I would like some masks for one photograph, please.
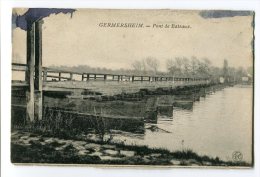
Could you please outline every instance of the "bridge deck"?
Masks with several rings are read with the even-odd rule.
[[[103,95],[114,95],[124,93],[135,93],[139,91],[141,90],[139,89],[145,89],[154,90],[158,88],[174,88],[178,86],[188,86],[204,84],[208,83],[205,81],[194,81],[186,82],[182,81],[176,82],[169,81],[161,82],[118,82],[90,81],[86,82],[78,81],[61,81],[59,82],[44,82],[43,85],[43,91],[71,91],[75,94],[80,93],[85,90],[87,90],[100,93]],[[13,88],[21,87],[25,87],[29,85],[23,82],[15,82],[12,84]]]

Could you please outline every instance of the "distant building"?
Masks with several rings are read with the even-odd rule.
[[[242,77],[241,80],[243,84],[248,84],[252,83],[253,79],[251,75],[250,74],[246,74],[248,75]]]
[[[249,81],[249,77],[245,76],[243,77],[242,78],[243,83],[244,82],[248,82]]]

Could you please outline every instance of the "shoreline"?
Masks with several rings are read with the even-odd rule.
[[[124,143],[93,140],[87,139],[82,136],[78,136],[74,138],[59,138],[51,136],[19,131],[13,131],[11,138],[11,162],[17,164],[23,163],[50,164],[86,164],[121,165],[145,165],[168,166],[217,166],[226,167],[230,166],[235,167],[252,167],[249,163],[242,161],[238,162],[230,161],[223,161],[217,157],[213,158],[205,155],[201,156],[189,149],[185,149],[172,152],[168,150],[160,148],[150,148],[146,146],[130,145],[125,145]]]

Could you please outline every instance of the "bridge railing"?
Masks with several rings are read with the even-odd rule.
[[[185,83],[189,82],[192,83],[207,82],[209,78],[198,78],[184,77],[162,76],[158,76],[136,75],[123,75],[117,74],[89,73],[84,73],[54,69],[45,67],[42,67],[42,76],[43,82],[64,81],[97,81],[105,81],[110,82],[108,81],[127,82],[164,82],[181,83]],[[13,81],[25,82],[25,75],[28,68],[26,64],[14,63],[12,63],[12,71],[14,72],[18,72],[22,73],[23,77],[18,77],[24,79],[16,79],[13,77]],[[17,74],[13,73],[13,76]]]
[[[26,72],[28,69],[28,68],[26,64],[16,63],[12,63],[12,80],[15,81],[25,81],[25,76]]]

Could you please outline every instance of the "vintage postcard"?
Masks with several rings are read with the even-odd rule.
[[[50,164],[123,165],[175,166],[232,167],[241,168],[254,166],[253,134],[254,36],[254,11],[206,10],[130,10],[94,9],[14,8],[12,14],[12,80],[11,113],[11,162],[17,164]]]

